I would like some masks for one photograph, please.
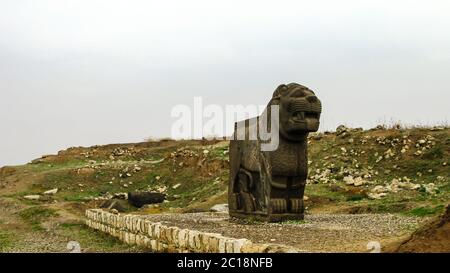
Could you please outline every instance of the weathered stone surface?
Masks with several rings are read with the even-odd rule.
[[[235,240],[233,246],[233,252],[236,253],[242,253],[242,248],[245,244],[250,242],[249,240],[245,239],[237,239],[239,240]]]
[[[219,240],[221,236],[210,236],[209,242],[209,246],[210,252],[214,253],[218,253],[219,251]]]
[[[149,251],[156,252],[187,253],[191,252],[202,253],[252,253],[275,252],[295,252],[295,249],[286,246],[267,244],[254,244],[250,240],[225,237],[220,234],[214,233],[203,232],[195,230],[181,229],[177,227],[168,227],[159,222],[152,222],[139,215],[118,215],[99,209],[86,210],[86,225],[91,228],[96,229],[109,234],[128,244],[141,246],[149,249]]]
[[[246,218],[250,216],[270,221],[279,221],[291,219],[303,219],[304,211],[303,198],[307,175],[307,137],[310,132],[316,132],[319,128],[322,106],[320,101],[312,90],[299,84],[292,83],[285,85],[280,85],[275,91],[267,107],[261,116],[237,123],[235,127],[234,140],[230,141],[229,155],[230,165],[230,176],[228,196],[230,216]],[[267,143],[261,136],[261,131],[266,131],[266,127],[271,128],[275,133],[279,133],[279,141],[278,146],[275,150],[269,151],[261,148]],[[272,124],[271,113],[275,105],[279,106],[279,124]],[[257,139],[241,139],[239,128],[242,130],[242,123],[249,135],[255,135]]]
[[[166,195],[162,193],[156,192],[132,192],[128,193],[128,202],[132,205],[139,208],[147,204],[151,204],[162,203],[165,199]]]

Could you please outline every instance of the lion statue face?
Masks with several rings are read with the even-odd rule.
[[[321,110],[322,108],[320,100],[318,99],[313,91],[306,87],[296,83],[291,83],[286,85],[280,85],[273,94],[271,104],[278,104],[279,106],[280,123],[279,128],[281,135],[289,140],[298,141],[304,138],[305,133],[311,132],[315,132],[319,129]]]

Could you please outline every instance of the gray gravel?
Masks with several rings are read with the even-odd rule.
[[[227,214],[219,213],[192,213],[190,214],[165,214],[144,216],[154,221],[161,222],[166,225],[198,230],[207,232],[218,233],[228,237],[239,238],[246,238],[259,243],[273,243],[290,245],[306,252],[367,252],[367,244],[372,241],[378,241],[381,245],[398,240],[402,236],[410,234],[422,223],[427,220],[425,218],[411,217],[389,214],[329,214],[307,215],[304,222],[271,223],[253,222],[244,222],[240,220],[230,219]]]

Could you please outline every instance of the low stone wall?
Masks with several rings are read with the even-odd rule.
[[[287,246],[272,244],[262,244],[252,243],[250,240],[225,237],[220,234],[203,232],[166,226],[158,222],[152,222],[142,216],[130,214],[114,214],[102,209],[91,209],[86,211],[86,224],[90,227],[109,234],[118,238],[128,244],[141,246],[147,248],[150,252],[189,253],[269,253],[297,252],[297,250]]]

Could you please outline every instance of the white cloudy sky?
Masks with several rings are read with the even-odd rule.
[[[316,91],[324,105],[322,129],[333,129],[340,123],[368,128],[380,122],[399,120],[407,124],[436,124],[448,122],[449,115],[450,57],[450,5],[448,1],[239,1],[228,0],[210,1],[64,0],[0,0],[0,165],[24,163],[39,156],[72,146],[141,141],[150,136],[168,136],[174,119],[170,115],[171,107],[179,103],[193,105],[193,96],[202,96],[205,104],[266,104],[277,84],[295,82],[306,85]]]

